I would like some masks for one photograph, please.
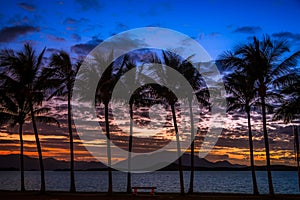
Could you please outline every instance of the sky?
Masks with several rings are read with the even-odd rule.
[[[235,45],[249,41],[254,36],[262,37],[263,34],[268,34],[274,38],[285,37],[290,41],[292,51],[300,48],[300,33],[299,18],[300,0],[268,0],[236,1],[232,0],[226,1],[219,0],[189,1],[168,0],[164,1],[140,1],[134,0],[116,1],[94,0],[63,0],[41,1],[36,0],[26,1],[10,0],[1,3],[0,14],[0,49],[10,48],[19,50],[25,42],[30,42],[38,52],[47,47],[46,57],[57,50],[65,50],[75,59],[86,55],[101,42],[116,34],[135,28],[146,27],[159,27],[171,29],[182,33],[196,40],[207,52],[213,59],[217,59],[220,54],[227,50],[231,50]],[[225,127],[216,145],[207,158],[213,161],[222,160],[227,160],[233,163],[248,164],[248,150],[246,120],[241,113],[227,115],[225,122]],[[56,100],[49,103],[54,110],[52,114],[59,117],[63,124],[61,128],[40,126],[40,136],[42,140],[43,151],[45,156],[68,160],[68,140],[66,124],[66,102]],[[269,122],[272,162],[278,164],[295,164],[293,158],[293,145],[290,128],[278,122]],[[2,127],[0,134],[0,154],[18,153],[18,137],[16,130]],[[264,165],[264,150],[260,115],[253,112],[255,158],[258,165]],[[30,124],[25,126],[25,155],[36,156],[35,144]],[[92,160],[93,158],[82,145],[79,137],[75,137],[76,160]]]

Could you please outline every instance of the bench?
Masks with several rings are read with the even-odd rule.
[[[150,194],[153,195],[155,194],[155,189],[157,189],[157,187],[151,187],[153,186],[149,187],[144,187],[146,186],[142,187],[132,187],[133,191],[133,195],[137,195],[137,190],[140,189],[147,189],[151,190]]]

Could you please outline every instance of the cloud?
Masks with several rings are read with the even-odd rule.
[[[59,51],[59,49],[51,48],[47,48],[46,51],[51,53],[55,53]]]
[[[93,9],[98,10],[104,7],[104,5],[99,3],[99,1],[97,0],[76,0],[76,2],[80,7],[81,10],[85,10],[84,11]]]
[[[120,23],[116,23],[117,30],[119,31],[123,31],[129,29],[129,28],[126,24],[119,22]]]
[[[64,21],[64,23],[69,24],[73,24],[77,23],[77,20],[72,18],[66,18]]]
[[[66,18],[64,21],[64,24],[72,24],[83,23],[87,23],[89,20],[85,18],[76,19],[72,18],[68,18],[70,17]]]
[[[24,9],[31,12],[37,11],[36,10],[35,6],[31,4],[25,3],[21,2],[23,3],[20,3],[17,5]]]
[[[57,42],[65,42],[65,39],[63,38],[52,35],[47,35],[47,38],[50,40]]]
[[[37,27],[26,25],[21,25],[23,26],[19,26],[5,27],[0,30],[0,43],[9,42],[13,41],[14,40],[20,36],[20,35],[24,35],[31,32],[39,32],[39,27]]]
[[[295,40],[300,40],[300,35],[299,33],[285,32],[279,32],[277,33],[273,33],[272,36],[274,37],[281,38],[285,38]]]
[[[229,155],[227,154],[222,155],[212,154],[208,154],[205,158],[209,160],[215,161],[222,160],[228,160],[229,159]]]
[[[78,34],[72,34],[71,37],[73,39],[77,42],[78,42],[82,39],[81,38]]]
[[[212,37],[216,37],[221,36],[221,33],[217,32],[213,32],[209,33],[209,36]]]
[[[89,41],[85,43],[82,43],[74,45],[71,47],[71,51],[77,54],[86,55],[99,44],[104,40],[100,39],[99,39],[95,37],[93,37],[92,40]]]
[[[244,27],[240,27],[234,30],[233,32],[236,33],[253,34],[255,34],[255,33],[260,31],[262,30],[261,27],[257,26],[242,26]]]

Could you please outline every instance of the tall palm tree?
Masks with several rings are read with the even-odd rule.
[[[26,108],[24,108],[25,99],[22,97],[15,100],[11,98],[5,94],[5,89],[1,84],[1,97],[0,120],[0,124],[7,123],[9,123],[10,127],[14,127],[16,125],[20,126],[19,127],[20,148],[20,162],[21,182],[21,191],[25,191],[24,172],[24,157],[23,136],[23,125],[25,122],[25,113]]]
[[[173,52],[163,51],[163,60],[166,65],[171,67],[176,70],[184,76],[188,81],[194,91],[192,94],[188,91],[182,91],[187,98],[188,103],[189,107],[190,119],[190,123],[191,141],[192,139],[190,150],[191,148],[191,155],[190,153],[191,158],[190,177],[190,183],[188,193],[193,193],[194,185],[194,175],[195,167],[194,165],[195,139],[194,120],[192,104],[194,94],[196,96],[198,103],[207,108],[211,107],[210,106],[209,99],[209,92],[207,88],[204,80],[198,70],[193,67],[189,60],[192,56],[184,60],[174,53]]]
[[[274,118],[276,120],[283,120],[285,124],[291,123],[295,122],[293,121],[299,119],[300,113],[300,104],[299,106],[300,98],[300,76],[297,81],[293,84],[283,89],[281,92],[286,95],[286,99],[276,111]],[[297,165],[298,177],[298,181],[299,191],[300,189],[300,156],[299,143],[299,139],[298,126],[295,124],[293,124],[292,128],[294,139],[295,152]]]
[[[106,138],[107,148],[108,182],[108,194],[111,195],[113,191],[113,185],[111,163],[111,158],[110,135],[110,128],[109,113],[110,109],[109,105],[114,86],[117,81],[117,77],[120,77],[120,74],[122,74],[122,67],[118,70],[115,62],[109,63],[114,60],[113,53],[112,51],[107,55],[99,52],[95,52],[81,64],[85,65],[82,71],[81,69],[76,77],[76,81],[80,82],[75,89],[79,95],[78,98],[82,101],[94,104],[95,103],[96,108],[102,104],[104,105],[105,125]],[[100,74],[101,76],[96,89],[96,94],[92,86],[95,84],[94,81],[99,79],[98,78]],[[114,72],[119,71],[116,73]]]
[[[42,61],[45,49],[37,56],[30,44],[24,44],[24,50],[16,52],[12,50],[6,50],[2,51],[0,57],[1,63],[1,67],[4,67],[6,72],[5,76],[1,76],[4,80],[7,93],[17,95],[24,96],[27,102],[36,142],[39,160],[41,177],[41,186],[40,190],[42,193],[45,192],[45,176],[43,160],[42,151],[39,138],[36,121],[37,121],[37,117],[35,115],[35,109],[42,105],[43,101],[45,99],[46,91],[53,89],[56,83],[49,81],[49,74],[52,72],[48,69],[42,67]]]
[[[195,139],[196,141],[195,134],[194,124],[193,103],[193,96],[195,96],[197,101],[198,101],[198,106],[208,110],[210,110],[210,101],[209,103],[210,95],[208,89],[205,82],[203,78],[197,69],[193,67],[193,66],[189,61],[189,57],[188,59],[182,62],[177,69],[188,81],[189,82],[193,89],[193,93],[191,93],[187,91],[185,91],[185,95],[187,98],[188,103],[189,107],[190,119],[190,124],[191,140],[192,140],[190,148],[191,152],[190,157],[191,157],[190,162],[191,160],[190,169],[190,183],[188,191],[189,194],[192,194],[194,191],[194,176],[195,166],[194,162],[195,156]],[[199,113],[199,114],[201,118],[201,113]]]
[[[97,64],[98,62],[98,67],[102,68],[108,66],[105,71],[104,71],[100,80],[98,86],[96,93],[96,105],[100,103],[104,104],[105,126],[106,135],[107,139],[107,148],[108,170],[108,194],[111,195],[113,191],[112,171],[111,167],[111,163],[112,157],[111,158],[110,132],[109,109],[109,104],[111,100],[112,96],[113,89],[117,82],[124,72],[123,68],[124,68],[127,57],[128,56],[124,56],[120,58],[122,60],[117,60],[111,63],[107,63],[107,60],[114,60],[113,57],[113,52],[112,52],[108,55],[108,59],[103,58],[101,55],[94,55],[94,57]],[[118,64],[118,61],[122,62]]]
[[[175,105],[178,99],[170,89],[157,85],[152,85],[154,93],[158,93],[155,95],[165,97],[168,104],[170,105],[171,109],[174,128],[176,136],[177,147],[178,159],[178,166],[180,182],[180,191],[181,195],[184,195],[184,187],[183,170],[182,165],[181,150],[177,123]],[[163,62],[159,59],[157,54],[153,53],[152,58],[152,63],[160,64],[164,64],[174,69],[178,69],[181,63],[180,57],[173,53],[164,51],[162,52]],[[168,82],[170,77],[168,77],[168,72],[162,67],[158,67],[154,64],[153,66],[155,73],[156,74],[152,74],[152,75],[159,77],[160,81],[164,84]]]
[[[255,94],[255,90],[253,90],[254,84],[254,80],[250,77],[241,73],[237,72],[228,75],[225,79],[225,87],[229,94],[227,99],[228,105],[228,112],[236,110],[239,111],[246,112],[247,116],[248,127],[248,131],[250,156],[250,162],[252,178],[253,188],[253,193],[258,195],[258,189],[255,171],[253,145],[253,139],[251,125],[251,107],[255,105],[256,101]]]
[[[21,191],[25,191],[24,172],[24,155],[23,126],[26,122],[30,121],[31,116],[30,115],[30,110],[28,104],[25,100],[24,96],[19,95],[15,94],[4,95],[5,93],[5,88],[1,88],[2,97],[0,102],[2,106],[0,109],[0,124],[4,123],[9,124],[10,127],[15,127],[17,124],[19,128],[20,146],[20,161],[21,183]],[[44,115],[50,111],[50,108],[44,107],[33,110],[34,111],[35,118],[37,122],[42,122],[50,124],[55,124],[59,125],[58,121],[55,118]]]
[[[79,61],[74,64],[73,65],[70,56],[64,51],[59,51],[58,53],[54,53],[51,55],[50,62],[50,67],[52,67],[54,71],[54,78],[57,78],[58,80],[61,84],[57,89],[52,95],[52,96],[57,95],[67,96],[68,108],[67,106],[68,112],[68,127],[70,142],[70,192],[76,192],[74,172],[74,156],[73,133],[72,122],[71,105],[72,91],[76,75],[79,69],[81,62]]]
[[[274,191],[271,172],[271,168],[267,122],[267,103],[277,101],[280,97],[279,93],[276,93],[276,89],[282,88],[295,80],[296,76],[292,69],[298,63],[296,62],[300,55],[300,50],[287,57],[285,57],[290,51],[287,40],[282,39],[278,40],[273,40],[268,36],[264,36],[264,38],[260,41],[254,36],[253,41],[247,44],[238,46],[233,52],[228,52],[223,55],[220,60],[226,68],[230,68],[235,70],[244,72],[248,76],[255,80],[254,86],[257,91],[260,98],[264,139],[266,155],[267,168],[269,192],[273,196]]]

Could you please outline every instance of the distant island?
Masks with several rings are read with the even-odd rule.
[[[210,162],[204,158],[200,158],[196,156],[194,157],[195,169],[197,171],[246,171],[250,170],[250,166],[243,165],[233,164],[225,160],[224,161]],[[15,154],[9,155],[0,155],[0,171],[19,171],[19,155]],[[75,161],[75,171],[107,171],[107,166],[100,162],[92,161]],[[51,158],[45,158],[44,161],[45,166],[45,170],[52,171],[68,171],[70,165],[68,161],[58,160]],[[24,156],[25,171],[35,171],[39,170],[38,160],[39,159],[27,156]],[[278,165],[272,165],[272,171],[295,171],[298,169],[294,166]],[[190,160],[191,158],[189,154],[183,154],[182,156],[183,170],[190,170]],[[177,171],[178,167],[177,160],[169,165],[159,170],[160,171]],[[256,170],[260,171],[266,170],[266,166],[256,166]]]

